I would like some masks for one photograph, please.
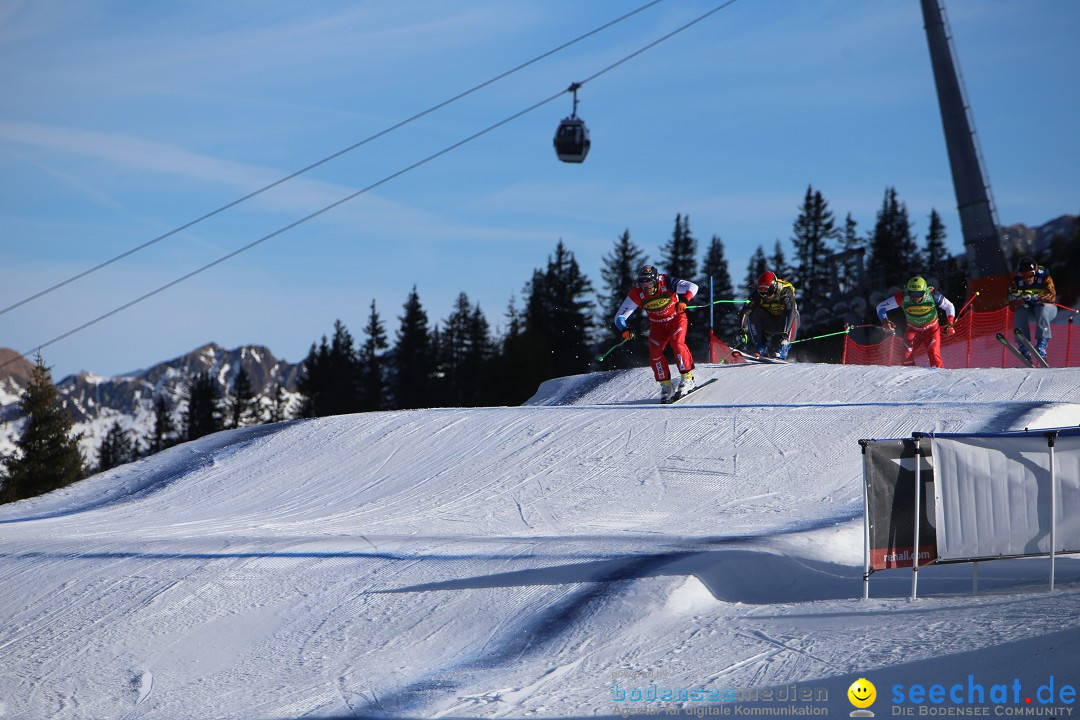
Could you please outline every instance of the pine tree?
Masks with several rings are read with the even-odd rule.
[[[697,276],[697,241],[692,235],[689,225],[689,216],[676,215],[675,226],[671,237],[661,249],[661,266],[660,270],[678,279],[691,280]]]
[[[97,472],[102,472],[133,461],[138,457],[137,445],[130,432],[122,427],[118,421],[114,421],[98,448],[97,454],[98,458]]]
[[[744,298],[736,298],[722,240],[714,234],[703,258],[701,290],[701,305],[708,301],[709,293],[709,281],[712,280],[712,292],[714,300],[740,300]],[[720,303],[713,306],[714,334],[721,339],[732,338],[738,329],[738,313],[742,306],[741,303]]]
[[[360,364],[353,337],[341,321],[336,320],[330,346],[327,386],[330,392],[327,405],[328,415],[349,414],[363,410],[360,382],[361,376]]]
[[[184,434],[185,440],[190,441],[220,431],[223,426],[222,415],[218,390],[215,382],[208,372],[203,371],[196,376],[188,392],[188,403],[184,415]]]
[[[301,371],[298,383],[298,391],[301,397],[298,417],[305,418],[321,417],[330,414],[326,411],[326,406],[329,401],[327,397],[331,392],[328,381],[330,358],[330,349],[327,337],[323,336],[317,347],[313,342],[305,359],[301,364]]]
[[[291,401],[287,394],[286,389],[283,383],[277,382],[273,403],[270,409],[269,418],[270,423],[282,422],[291,418]]]
[[[845,296],[860,295],[866,295],[865,280],[865,242],[858,236],[857,223],[848,212],[840,238],[841,258],[838,264],[838,276],[837,280],[841,294]]]
[[[443,388],[442,396],[449,405],[467,407],[485,404],[493,397],[485,381],[494,349],[490,336],[490,328],[479,306],[472,307],[466,293],[462,292],[458,297],[452,313],[445,321],[442,336],[440,371]]]
[[[672,235],[661,249],[661,271],[676,279],[694,282],[697,277],[697,241],[692,235],[689,224],[689,216],[677,214]],[[690,315],[686,340],[693,354],[695,348],[703,348],[707,341],[708,333],[707,322],[696,322],[697,318]]]
[[[555,255],[549,259],[546,271],[535,273],[525,317],[526,333],[538,333],[543,336],[551,354],[553,377],[577,374],[587,370],[591,359],[588,341],[591,324],[591,304],[587,297],[593,290],[590,282],[582,272],[574,256],[560,240],[557,244]]]
[[[328,342],[324,335],[318,347],[313,344],[305,361],[297,389],[302,397],[300,412],[300,417],[319,417],[360,412],[363,408],[360,396],[360,376],[359,363],[352,336],[339,319],[335,322],[333,339]]]
[[[151,454],[159,452],[175,444],[176,440],[175,434],[176,430],[170,409],[164,397],[159,394],[154,403],[154,422],[146,440],[147,453]]]
[[[84,474],[84,462],[78,446],[79,436],[72,436],[72,421],[61,405],[49,370],[38,356],[30,381],[20,398],[19,408],[26,421],[21,434],[15,442],[16,449],[14,453],[3,458],[4,476],[0,498],[5,503],[39,495],[68,485],[82,478]]]
[[[591,307],[588,297],[593,291],[590,281],[582,274],[575,258],[559,240],[554,257],[550,257],[545,271],[536,270],[526,289],[527,302],[524,311],[522,336],[528,349],[544,360],[540,377],[528,379],[537,383],[551,378],[583,373],[588,370],[592,357],[588,340],[591,327]]]
[[[768,270],[768,261],[762,247],[759,246],[748,262],[747,271],[744,282],[744,287],[745,297],[749,298],[756,290],[757,279],[760,275]]]
[[[359,380],[361,396],[363,400],[363,409],[369,411],[380,410],[386,407],[386,387],[381,352],[388,348],[387,334],[376,307],[376,302],[373,298],[370,307],[368,322],[365,328],[366,339],[359,352]]]
[[[493,379],[497,385],[499,404],[517,405],[531,397],[535,392],[540,382],[550,376],[550,355],[536,353],[536,337],[526,336],[524,312],[517,308],[515,298],[511,297],[506,314],[507,329],[501,341],[500,352],[497,359],[504,371],[493,374]]]
[[[233,390],[229,401],[228,412],[228,420],[227,427],[232,428],[237,428],[256,423],[258,419],[258,412],[257,399],[248,373],[242,364],[234,379]]]
[[[798,281],[794,275],[794,271],[788,263],[781,241],[777,240],[774,245],[773,254],[768,257],[768,269],[780,278],[797,283]]]
[[[478,303],[474,308],[469,320],[467,331],[469,353],[465,359],[465,376],[470,386],[471,394],[477,405],[496,404],[496,395],[487,379],[493,372],[492,365],[494,361],[495,347],[491,334],[491,328]]]
[[[448,405],[463,407],[471,405],[469,382],[465,368],[465,359],[469,354],[469,319],[472,315],[472,308],[469,302],[469,296],[459,292],[454,309],[442,324],[443,330],[441,352],[440,374],[443,378],[443,395]]]
[[[432,380],[435,364],[427,316],[420,302],[415,285],[404,304],[404,314],[401,318],[394,347],[395,370],[393,386],[396,407],[402,409],[431,407]]]
[[[613,317],[631,289],[639,271],[647,262],[646,255],[631,239],[628,229],[616,241],[611,253],[603,256],[601,274],[603,289],[598,295],[597,309],[598,345],[603,351],[622,341],[621,334],[614,325]],[[647,365],[648,351],[645,342],[634,341],[625,345],[606,359],[604,364],[605,368],[627,368]],[[629,319],[628,329],[643,337],[649,325],[645,313],[638,311]]]
[[[885,292],[894,287],[902,287],[910,277],[921,272],[921,260],[911,228],[906,206],[899,202],[895,188],[887,188],[881,209],[878,213],[874,230],[869,243],[868,275],[870,280],[879,291]]]
[[[946,234],[944,225],[938,212],[932,209],[930,215],[928,232],[926,236],[923,254],[923,266],[927,279],[938,284],[943,291],[947,291],[946,266],[949,256],[945,243]]]
[[[827,302],[833,290],[829,269],[830,242],[838,237],[833,215],[820,191],[813,190],[812,186],[808,186],[802,207],[793,225],[792,241],[796,250],[796,263],[795,282],[798,295],[801,299],[800,310],[804,318],[808,317],[815,304]],[[802,312],[803,305],[810,312]]]

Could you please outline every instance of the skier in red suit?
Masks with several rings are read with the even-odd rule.
[[[698,286],[690,281],[676,279],[666,274],[659,273],[655,267],[646,264],[639,272],[637,281],[618,310],[614,320],[616,326],[622,333],[625,340],[634,336],[627,328],[627,319],[639,308],[644,308],[650,321],[649,336],[650,363],[655,377],[661,386],[661,402],[670,402],[684,395],[695,387],[693,375],[694,362],[690,351],[686,344],[688,321],[685,313],[686,305],[698,291]],[[681,376],[681,382],[677,388],[673,387],[664,350],[671,345]]]

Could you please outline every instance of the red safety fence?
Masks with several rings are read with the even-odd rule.
[[[739,356],[732,354],[732,347],[728,344],[718,338],[710,328],[709,357],[709,362],[714,363],[738,363],[747,362]]]
[[[1008,339],[1013,340],[1013,311],[1008,307],[997,310],[980,312],[972,311],[965,314],[955,323],[956,333],[949,337],[943,337],[941,354],[945,368],[990,368],[1023,367],[1022,363],[997,340],[996,333],[1003,333]],[[876,344],[859,344],[848,335],[844,340],[842,364],[867,365],[901,365],[905,348],[902,337],[891,336]],[[1069,317],[1065,325],[1054,323],[1047,353],[1047,361],[1051,367],[1069,367],[1080,364],[1080,332],[1074,332],[1073,318]],[[928,366],[925,350],[920,350],[915,357],[916,365]],[[1034,327],[1030,327],[1030,337],[1034,338]],[[1075,314],[1064,309],[1071,317]]]

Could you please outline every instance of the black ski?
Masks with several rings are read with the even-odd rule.
[[[760,355],[746,353],[738,350],[737,350],[732,353],[733,357],[741,358],[751,363],[766,364],[790,364],[787,360]]]
[[[698,384],[688,392],[681,394],[677,394],[665,404],[672,404],[676,403],[692,394],[698,390],[712,383],[717,381],[718,378],[710,378]]]
[[[1024,355],[1017,347],[1010,343],[1004,334],[999,332],[996,336],[999,342],[1016,356],[1020,362],[1029,367],[1034,367],[1031,360]]]
[[[1014,335],[1016,336],[1017,342],[1024,346],[1030,354],[1034,362],[1044,368],[1050,367],[1044,357],[1039,353],[1037,351],[1030,341],[1019,329],[1014,329]]]

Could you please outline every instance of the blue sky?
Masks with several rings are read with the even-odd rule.
[[[932,208],[942,215],[953,251],[963,247],[919,6],[915,0],[739,0],[706,20],[585,85],[578,112],[590,126],[594,146],[584,165],[560,164],[550,145],[556,125],[572,108],[569,94],[217,266],[43,350],[57,378],[82,369],[108,375],[145,367],[213,341],[228,347],[255,342],[294,362],[339,318],[360,338],[373,299],[392,336],[413,285],[433,322],[444,320],[461,291],[499,328],[511,300],[562,239],[599,290],[601,260],[624,230],[655,260],[681,212],[703,246],[715,234],[724,241],[733,276],[741,280],[751,253],[781,240],[790,254],[791,227],[808,184],[822,192],[839,221],[850,211],[864,234],[871,230],[886,187],[895,187],[922,239]],[[400,122],[644,4],[640,2],[535,0],[319,2],[67,2],[6,0],[0,7],[0,289],[0,308],[13,304]],[[617,25],[258,197],[0,317],[0,346],[29,350],[417,162],[582,80],[722,3],[666,0]],[[1080,4],[1071,0],[946,0],[951,29],[1001,222],[1033,225],[1079,210]]]

